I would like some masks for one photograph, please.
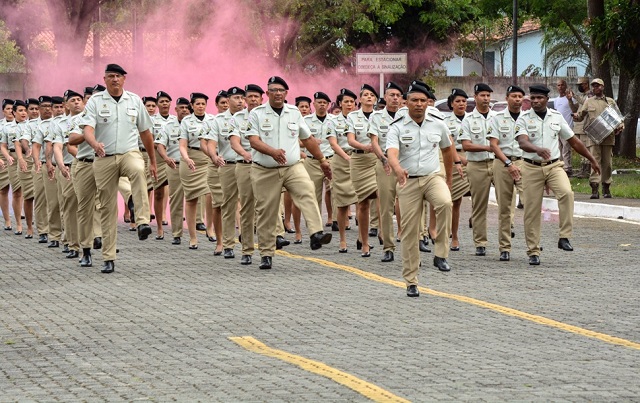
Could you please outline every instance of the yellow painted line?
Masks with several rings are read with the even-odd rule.
[[[423,287],[418,287],[421,293],[429,294],[435,296],[450,299],[488,309],[507,315],[530,321],[539,324],[555,328],[583,336],[592,338],[612,344],[640,350],[640,343],[583,328],[558,321],[541,316],[532,314],[492,303],[461,295],[442,292]],[[404,282],[394,280],[349,266],[340,264],[322,259],[292,254],[284,251],[275,252],[280,255],[295,259],[302,259],[325,266],[345,271],[357,275],[366,279],[386,284],[405,289],[406,286]]]
[[[393,394],[375,385],[349,374],[329,366],[321,362],[313,360],[281,350],[275,349],[268,346],[254,338],[249,336],[242,337],[229,337],[229,339],[244,348],[252,352],[278,359],[297,366],[306,371],[323,376],[349,388],[376,402],[410,402]]]

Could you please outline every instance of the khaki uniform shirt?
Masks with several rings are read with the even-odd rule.
[[[200,138],[206,138],[206,132],[208,129],[208,122],[214,119],[214,115],[205,113],[203,120],[198,119],[194,114],[189,115],[184,118],[180,124],[180,139],[188,140],[188,147],[200,149]]]
[[[36,143],[41,145],[39,160],[43,163],[46,161],[45,154],[45,140],[49,137],[52,124],[53,124],[53,118],[49,118],[51,119],[41,120],[36,129],[32,139],[32,143]]]
[[[174,119],[169,119],[166,124],[165,123],[159,133],[154,138],[154,142],[157,144],[161,144],[165,147],[167,156],[177,161],[180,161],[180,155],[179,144],[181,124],[174,115]]]
[[[583,116],[583,127],[586,127],[594,120],[610,105],[616,105],[615,101],[611,98],[605,97],[598,97],[594,96],[587,99],[577,112],[579,116]],[[600,145],[615,145],[615,135],[613,132],[601,142]]]
[[[231,133],[235,130],[232,122],[233,116],[228,108],[226,111],[220,114],[216,115],[214,119],[209,122],[207,132],[205,135],[206,138],[217,142],[218,151],[218,155],[227,161],[236,161],[238,157],[237,153],[232,148],[229,139]]]
[[[251,152],[251,147],[250,142],[247,136],[246,137],[246,132],[249,126],[249,113],[248,109],[244,109],[234,114],[230,122],[235,129],[230,133],[230,136],[236,136],[240,138],[240,142],[243,149],[248,152]],[[242,160],[239,156],[237,160]]]
[[[389,132],[391,123],[395,120],[399,119],[407,114],[408,109],[396,111],[394,117],[391,116],[386,108],[379,111],[374,111],[370,118],[369,134],[377,136],[380,147],[383,151],[386,150],[387,137]]]
[[[508,109],[504,109],[491,119],[489,128],[486,139],[495,138],[499,139],[498,146],[507,157],[522,157],[522,151],[520,148],[515,136],[515,125],[516,121],[512,118]]]
[[[522,113],[516,122],[515,131],[515,136],[527,135],[532,143],[537,146],[549,149],[551,153],[550,159],[560,159],[561,155],[559,147],[559,137],[565,140],[570,139],[574,134],[562,115],[554,109],[548,108],[544,120],[539,117],[532,108]],[[523,158],[541,162],[544,160],[535,153],[523,151]]]
[[[475,108],[471,113],[467,114],[462,122],[460,135],[459,135],[457,140],[461,145],[463,140],[469,140],[474,144],[489,146],[487,135],[489,127],[489,122],[492,117],[496,115],[496,112],[490,110],[486,118]],[[476,162],[490,160],[495,158],[493,152],[484,151],[482,152],[466,152],[467,160]]]
[[[348,144],[347,133],[347,118],[342,114],[337,115],[333,117],[335,125],[335,129],[334,129],[338,144],[345,152],[354,149]]]
[[[368,137],[370,121],[369,120],[361,109],[349,113],[346,120],[347,125],[346,132],[349,133],[354,133],[356,141],[364,145],[371,145],[371,140],[369,136]]]
[[[77,122],[80,118],[81,114],[73,116],[66,116],[52,123],[52,126],[50,130],[52,134],[50,138],[52,143],[63,144],[62,154],[63,154],[64,165],[69,165],[74,161],[74,156],[68,152],[66,145],[68,144],[70,133],[75,124],[77,127]]]
[[[461,120],[453,113],[444,118],[444,122],[447,126],[449,130],[457,151],[462,151],[462,145],[458,142],[458,138],[460,134],[462,127],[462,121],[465,119]],[[467,113],[465,113],[466,118]]]
[[[324,157],[329,157],[333,156],[334,152],[327,138],[336,135],[333,133],[335,130],[335,122],[327,115],[325,118],[324,122],[319,119],[315,113],[303,117],[308,126],[311,134],[316,139],[322,140],[319,146]],[[312,154],[308,150],[304,150],[308,157],[312,157]]]
[[[593,97],[593,94],[591,90],[584,93],[578,92],[574,93],[574,97],[578,104],[578,110],[584,103],[588,98]],[[574,120],[573,130],[575,134],[584,134],[584,122],[580,121],[580,122]]]

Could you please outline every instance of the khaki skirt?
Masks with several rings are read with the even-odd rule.
[[[332,197],[336,207],[347,207],[357,202],[357,198],[350,175],[350,162],[336,154],[332,159],[331,167],[332,169]]]
[[[466,194],[470,190],[468,181],[466,173],[466,168],[467,167],[463,166],[464,178],[461,177],[455,167],[452,174],[452,186],[451,193],[452,201],[458,200]]]
[[[7,161],[3,158],[0,158],[4,163],[5,164],[5,168],[4,169],[0,169],[0,189],[4,189],[6,187],[10,185],[9,173],[9,169],[13,167],[14,168],[16,167],[14,166],[9,166]]]
[[[376,173],[375,169],[377,158],[374,153],[357,154],[353,153],[351,156],[350,168],[351,168],[350,174],[354,189],[355,190],[358,202],[362,202],[365,200],[376,197],[374,193],[377,191]]]
[[[223,195],[222,188],[220,180],[219,171],[217,166],[211,162],[209,162],[208,167],[208,176],[207,180],[210,192],[211,193],[212,205],[213,208],[218,208],[222,206],[223,200]]]
[[[198,150],[188,149],[188,155],[194,162],[196,168],[195,172],[190,170],[186,161],[181,159],[181,163],[179,165],[180,178],[183,187],[185,200],[192,200],[210,193],[209,187],[207,181],[208,158],[202,151]]]
[[[167,165],[163,158],[159,154],[157,151],[155,151],[156,157],[157,177],[157,181],[153,183],[153,189],[155,190],[164,186],[168,185],[167,169]]]
[[[35,173],[34,172],[34,165],[32,157],[24,158],[27,163],[27,172],[18,171],[18,177],[19,177],[22,190],[23,199],[26,200],[33,199],[35,195],[34,186],[34,182],[33,178]],[[19,165],[16,161],[15,165],[17,165],[19,170]]]

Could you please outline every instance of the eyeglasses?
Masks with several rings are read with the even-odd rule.
[[[276,93],[283,93],[287,91],[286,89],[282,88],[269,88],[268,91],[275,94]]]

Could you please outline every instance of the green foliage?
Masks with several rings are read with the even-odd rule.
[[[10,33],[6,27],[4,21],[0,21],[0,73],[5,73],[24,72],[26,68],[26,59],[20,52],[15,41],[10,39]]]
[[[590,61],[590,56],[582,46],[578,39],[565,24],[559,27],[549,28],[545,29],[542,45],[546,48],[544,62],[547,69],[547,75],[551,76],[558,75],[564,75],[559,70],[560,67],[565,65],[570,62],[581,64],[586,67],[586,76],[590,75],[591,68]],[[585,44],[590,45],[590,40],[585,27],[579,25],[576,29]]]

